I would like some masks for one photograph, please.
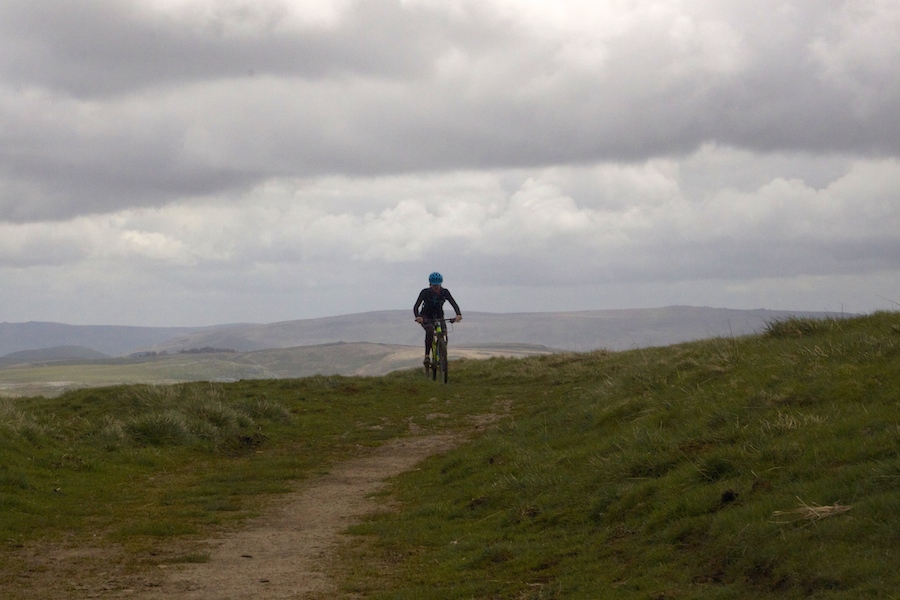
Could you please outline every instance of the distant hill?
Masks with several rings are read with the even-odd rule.
[[[91,325],[71,325],[49,322],[8,323],[4,322],[0,324],[0,356],[25,350],[32,350],[65,346],[80,346],[113,356],[127,354],[146,346],[164,342],[173,338],[205,329],[200,327],[146,327]]]
[[[0,362],[0,396],[55,396],[69,389],[120,384],[164,384],[194,381],[233,381],[241,379],[274,379],[297,378],[315,375],[353,375],[378,376],[397,370],[421,368],[422,352],[418,347],[367,343],[335,343],[310,346],[240,352],[173,353],[113,358],[73,358],[69,360],[19,360],[14,364]],[[497,345],[471,347],[453,346],[451,356],[454,360],[462,358],[481,359],[498,356],[517,357],[553,353],[549,348],[519,344],[505,346]],[[34,359],[38,354],[30,351],[19,355]]]
[[[8,354],[0,357],[0,366],[15,364],[32,363],[52,361],[83,360],[91,360],[109,358],[109,356],[91,349],[80,346],[58,346],[54,347],[32,350],[24,350]]]
[[[398,369],[418,368],[423,352],[423,333],[408,311],[383,311],[352,315],[264,324],[225,325],[202,328],[163,328],[70,326],[42,323],[0,324],[0,348],[27,343],[28,349],[20,348],[0,358],[0,395],[53,395],[70,388],[125,383],[165,383],[202,380],[219,381],[246,379],[303,377],[316,374],[379,375]],[[835,315],[812,312],[725,309],[677,306],[667,308],[546,313],[466,313],[464,321],[451,327],[451,358],[485,358],[498,355],[521,356],[562,351],[619,350],[660,346],[708,338],[740,336],[761,331],[767,323],[794,317],[822,318]],[[95,345],[58,343],[72,338],[89,341]],[[42,342],[46,347],[31,347]]]
[[[173,352],[201,348],[231,349],[238,352],[350,342],[416,346],[423,343],[422,329],[412,320],[411,310],[396,310],[262,324],[238,324],[198,327],[77,326],[46,322],[0,323],[0,356],[22,351],[78,345],[110,356],[125,356],[137,352]],[[665,345],[708,338],[756,333],[769,321],[792,317],[817,317],[834,316],[819,312],[726,309],[705,307],[674,306],[665,308],[533,313],[501,313],[467,312],[463,322],[453,327],[451,342],[456,345],[511,344],[539,345],[563,350],[584,351],[601,348],[615,350]]]
[[[813,312],[723,309],[704,307],[672,306],[667,308],[536,313],[465,313],[463,322],[453,326],[452,343],[466,346],[495,343],[540,345],[563,350],[582,351],[597,349],[622,350],[640,347],[661,346],[707,338],[744,335],[760,331],[768,321],[795,316],[819,318],[833,315]],[[150,350],[171,352],[188,348],[213,347],[244,351],[346,342],[367,342],[415,346],[423,343],[422,329],[413,322],[411,311],[382,311],[335,317],[281,322],[261,325],[247,324],[209,328],[184,335],[153,346]]]

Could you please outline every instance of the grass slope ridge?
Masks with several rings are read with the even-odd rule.
[[[348,587],[370,598],[620,598],[895,598],[900,579],[895,562],[900,533],[900,318],[887,313],[846,321],[789,320],[771,324],[764,335],[613,354],[560,355],[515,361],[497,360],[469,365],[465,375],[514,407],[504,427],[406,477],[395,487],[404,510],[378,516],[353,531],[371,538],[367,551],[355,553],[356,567]],[[371,562],[390,569],[365,567]]]
[[[896,561],[900,530],[900,314],[880,313],[846,320],[787,319],[773,322],[758,336],[719,338],[661,348],[452,362],[450,385],[435,384],[412,370],[379,377],[318,377],[290,380],[121,387],[71,392],[56,399],[25,398],[0,404],[0,585],[9,598],[33,597],[37,590],[58,598],[91,596],[99,590],[132,589],[135,581],[109,576],[110,566],[122,561],[130,577],[161,564],[204,561],[203,547],[192,544],[261,510],[262,502],[337,459],[415,430],[465,430],[473,441],[394,480],[391,509],[350,528],[357,539],[347,545],[335,572],[348,596],[372,599],[597,599],[895,598],[900,582]],[[93,581],[85,558],[68,571],[53,549],[60,544],[107,547],[102,580]],[[489,411],[505,416],[492,430],[471,430],[472,419]]]

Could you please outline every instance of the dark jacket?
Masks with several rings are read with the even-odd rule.
[[[444,313],[443,306],[445,302],[449,302],[454,309],[457,315],[461,315],[460,308],[448,290],[442,287],[439,293],[435,293],[429,286],[421,291],[414,306],[414,313],[415,317],[421,317],[429,319],[444,319]]]

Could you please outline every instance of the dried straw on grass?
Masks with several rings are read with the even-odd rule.
[[[786,511],[776,511],[772,514],[777,517],[786,517],[775,522],[782,523],[788,523],[803,520],[815,522],[824,518],[846,512],[852,509],[852,507],[838,504],[822,506],[818,505],[809,505],[804,502],[798,497],[801,506],[795,509]]]

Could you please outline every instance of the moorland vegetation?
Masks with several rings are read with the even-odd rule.
[[[28,557],[43,548],[111,546],[127,570],[206,560],[201,540],[261,512],[299,481],[326,470],[329,464],[413,431],[465,431],[467,442],[397,478],[384,492],[392,506],[349,528],[354,541],[343,548],[333,574],[345,594],[357,598],[637,599],[896,598],[900,582],[895,556],[900,540],[900,315],[889,311],[849,319],[788,319],[771,322],[758,335],[713,339],[660,348],[453,361],[449,385],[435,384],[416,369],[377,377],[333,377],[146,386],[120,386],[69,392],[57,398],[18,398],[0,402],[0,584],[9,598],[32,598],[48,578],[29,571]],[[91,569],[56,577],[55,597],[83,597]],[[501,417],[492,428],[472,433],[470,417],[489,414]]]

